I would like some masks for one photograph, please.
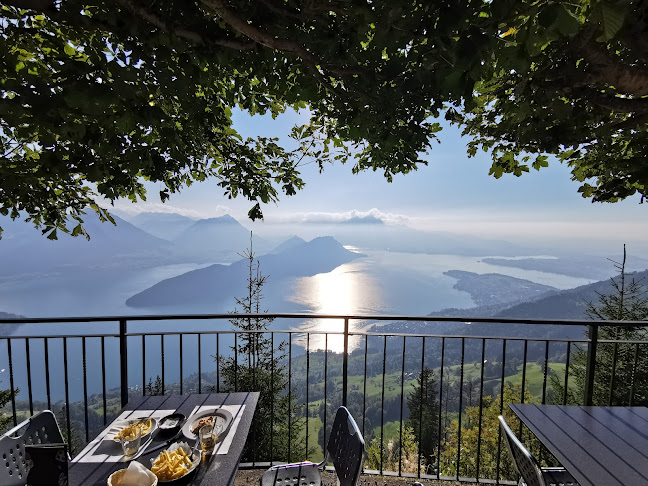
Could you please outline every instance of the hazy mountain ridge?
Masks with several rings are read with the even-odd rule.
[[[341,224],[370,224],[385,225],[384,221],[377,217],[370,215],[366,215],[368,216],[360,217],[357,216],[341,222]]]
[[[615,272],[613,265],[602,267],[600,264],[602,259],[589,256],[579,256],[575,256],[551,258],[523,258],[519,259],[485,258],[482,261],[489,264],[503,266],[553,273],[591,279],[602,280],[614,276]],[[640,271],[648,267],[648,260],[642,258],[628,256],[626,267],[626,271]]]
[[[242,259],[228,265],[217,264],[164,280],[129,298],[125,303],[131,307],[153,307],[183,304],[206,304],[218,300],[232,299],[244,290],[248,273],[248,260]],[[296,246],[290,246],[280,253],[264,255],[258,258],[262,273],[276,279],[288,277],[309,276],[330,271],[338,266],[363,256],[345,249],[341,244],[331,237],[320,237]]]
[[[280,253],[284,251],[292,249],[303,244],[307,242],[305,240],[297,236],[293,236],[279,245],[273,249],[270,253]]]
[[[240,259],[239,253],[250,246],[250,231],[241,224],[234,218],[228,215],[215,218],[203,219],[196,221],[181,232],[172,240],[187,257],[196,258],[206,261],[212,261],[231,262]],[[270,246],[266,240],[256,235],[252,235],[253,246],[256,251],[262,253],[269,250]]]
[[[0,336],[7,336],[11,335],[14,331],[20,327],[20,324],[14,323],[9,323],[0,325]],[[26,316],[10,313],[0,311],[0,319],[25,319]]]
[[[130,223],[159,238],[170,241],[179,236],[181,232],[185,230],[196,222],[196,220],[176,213],[146,212],[142,212],[128,219]]]
[[[94,213],[89,213],[84,218],[84,225],[91,236],[90,241],[82,236],[74,237],[59,232],[58,240],[52,241],[41,235],[39,231],[29,227],[24,222],[14,221],[7,217],[1,218],[1,224],[4,230],[0,244],[0,257],[4,263],[0,269],[0,275],[45,274],[55,271],[72,271],[76,268],[115,267],[120,265],[139,266],[179,261],[181,257],[177,253],[173,244],[150,234],[115,215],[116,226],[108,222],[102,224]]]
[[[421,231],[403,225],[391,224],[376,224],[343,222],[336,225],[327,225],[322,228],[345,244],[372,249],[385,249],[391,251],[410,253],[443,254],[451,254],[469,256],[498,255],[507,256],[515,256],[529,254],[529,249],[513,243],[499,240],[482,239],[473,237],[468,238],[461,236],[438,231],[434,232]]]

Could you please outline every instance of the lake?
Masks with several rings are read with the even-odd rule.
[[[467,308],[474,305],[468,293],[453,288],[456,280],[442,274],[449,269],[481,273],[498,273],[564,289],[591,283],[587,279],[486,264],[479,257],[416,254],[358,249],[367,256],[340,266],[330,272],[309,277],[291,278],[273,281],[271,275],[264,289],[264,306],[271,312],[297,312],[331,314],[392,314],[425,315],[448,307]],[[128,297],[162,280],[205,266],[185,264],[139,269],[107,268],[45,275],[23,276],[19,279],[0,279],[0,310],[32,317],[112,316],[125,315],[224,313],[234,309],[233,298],[202,307],[192,306],[161,307],[153,309],[135,309],[127,307],[124,302]],[[109,323],[23,325],[14,335],[45,335],[117,332],[117,325]],[[196,356],[197,338],[188,335],[183,342],[183,377],[197,372],[199,358],[203,372],[216,370],[212,355],[216,352],[215,338],[204,338],[202,344],[202,356]],[[129,332],[194,331],[213,329],[231,329],[229,322],[225,320],[218,323],[200,321],[129,323]],[[68,340],[68,377],[72,401],[82,399],[82,382],[81,339]],[[44,340],[30,342],[30,360],[34,399],[45,397]],[[89,394],[101,391],[101,349],[99,339],[87,339],[86,343],[88,383]],[[61,340],[52,339],[49,344],[52,398],[60,401],[64,396]],[[179,381],[179,341],[174,337],[165,339],[165,378],[167,382]],[[161,369],[159,337],[146,339],[146,377],[154,380]],[[106,339],[106,355],[108,371],[107,388],[119,386],[117,340]],[[27,390],[25,346],[14,341],[13,352],[16,387]],[[343,322],[312,320],[297,324],[303,329],[335,331],[343,330]],[[8,387],[7,341],[0,341],[0,387]],[[142,385],[142,371],[136,352],[129,364],[129,385]],[[311,349],[324,348],[324,338],[312,337],[310,343]],[[328,349],[338,350],[342,340],[329,336]],[[141,338],[131,338],[129,345],[131,350],[141,349]],[[290,323],[279,321],[272,327],[285,329]],[[223,341],[219,343],[221,353],[227,350],[227,343]],[[353,328],[362,328],[366,323],[354,321]]]

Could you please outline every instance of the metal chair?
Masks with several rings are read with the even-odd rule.
[[[25,450],[25,445],[64,443],[63,438],[54,414],[48,409],[33,416],[6,432],[0,439],[0,485],[7,486],[25,486],[27,478],[27,466]],[[11,435],[22,430],[25,431],[16,437]]]
[[[507,447],[513,459],[513,463],[521,478],[518,484],[520,486],[579,486],[575,479],[563,468],[557,467],[539,467],[533,456],[524,446],[510,429],[504,417],[500,415],[499,417],[500,428],[505,439]]]
[[[341,407],[337,410],[327,445],[324,460],[320,463],[305,462],[274,466],[264,472],[260,480],[260,486],[321,486],[321,480],[320,467],[325,466],[329,458],[333,463],[340,486],[355,486],[358,481],[362,467],[365,449],[364,439],[355,421],[346,407]]]

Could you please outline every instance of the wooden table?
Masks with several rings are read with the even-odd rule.
[[[188,417],[198,407],[211,406],[218,407],[223,406],[231,411],[239,410],[238,418],[235,414],[233,422],[237,428],[226,435],[224,442],[233,431],[232,439],[226,454],[214,454],[201,464],[190,485],[227,486],[233,484],[259,396],[257,392],[249,393],[221,393],[141,397],[130,401],[119,415],[150,413],[165,414],[178,411]],[[128,463],[120,462],[114,455],[114,446],[118,446],[117,453],[119,457],[121,448],[107,436],[102,440],[98,439],[90,443],[73,459],[69,469],[70,486],[92,485],[105,486],[108,478],[112,472],[127,467]],[[137,460],[150,468],[150,457],[157,456],[158,451],[140,456]],[[164,441],[155,436],[149,447],[152,448]],[[181,437],[189,444],[193,446],[193,441]],[[106,455],[101,452],[112,451]],[[105,431],[111,429],[109,424]]]
[[[508,404],[511,409],[578,482],[582,486],[648,486],[648,407],[598,407],[519,404]]]

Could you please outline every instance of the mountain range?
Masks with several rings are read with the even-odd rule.
[[[543,272],[562,274],[591,279],[602,280],[612,277],[615,272],[615,267],[612,265],[601,266],[601,258],[588,255],[570,255],[567,257],[545,258],[515,258],[511,259],[497,258],[483,258],[482,261],[491,265],[519,268],[527,270],[533,270]],[[634,255],[626,261],[625,272],[640,271],[648,267],[648,260]]]
[[[225,215],[217,218],[202,219],[194,222],[178,234],[172,241],[186,256],[193,258],[200,258],[206,261],[217,261],[228,262],[235,261],[243,250],[250,247],[251,239],[255,252],[264,252],[268,251],[269,244],[263,239],[253,234],[230,215]]]
[[[197,220],[175,213],[143,212],[126,219],[132,224],[159,238],[171,241],[177,237],[185,230],[194,224]]]
[[[177,214],[143,213],[127,221],[115,215],[116,225],[101,223],[90,211],[84,221],[92,240],[60,234],[57,241],[48,240],[26,223],[0,217],[0,224],[5,230],[0,241],[0,276],[5,289],[22,285],[30,300],[37,290],[44,296],[63,294],[70,300],[82,295],[86,299],[103,298],[102,289],[124,288],[124,273],[135,274],[145,267],[178,266],[162,273],[149,273],[160,277],[140,281],[131,280],[131,286],[119,297],[120,306],[126,299],[129,307],[145,307],[225,301],[241,294],[245,283],[245,262],[237,255],[250,246],[250,231],[229,215],[197,221]],[[582,318],[586,300],[595,301],[598,293],[610,291],[609,281],[603,277],[599,282],[563,291],[497,273],[497,266],[573,275],[577,268],[585,269],[579,276],[603,275],[599,267],[588,264],[594,257],[573,257],[574,265],[567,258],[482,258],[484,262],[494,266],[492,272],[481,274],[456,270],[445,271],[445,275],[457,279],[455,289],[469,292],[477,307],[465,309],[445,309],[435,315],[537,318]],[[254,236],[253,247],[259,258],[263,273],[272,276],[273,284],[285,297],[287,287],[274,284],[278,280],[326,272],[363,255],[344,249],[343,244],[375,249],[429,253],[444,252],[453,255],[453,245],[464,244],[463,248],[454,248],[459,252],[480,247],[481,241],[468,241],[457,236],[423,232],[385,223],[378,218],[349,218],[346,222],[329,225],[333,236],[316,238],[308,242],[297,236],[288,237],[278,246],[263,238]],[[12,308],[11,296],[5,296],[1,310],[28,314],[28,306]],[[500,248],[499,256],[507,252],[502,243],[493,241],[491,249]],[[76,287],[70,283],[75,274],[85,272]],[[211,266],[187,273],[177,274],[206,264]],[[97,288],[96,294],[80,291],[91,286]]]
[[[116,225],[100,222],[94,213],[89,212],[84,218],[84,226],[91,236],[90,241],[82,236],[75,237],[59,232],[57,240],[49,240],[36,229],[21,221],[14,221],[7,217],[0,218],[0,224],[4,229],[0,243],[0,258],[3,262],[0,271],[1,276],[28,274],[47,274],[53,272],[73,272],[75,268],[104,268],[122,266],[140,266],[178,261],[182,258],[171,243],[152,235],[115,215]]]

